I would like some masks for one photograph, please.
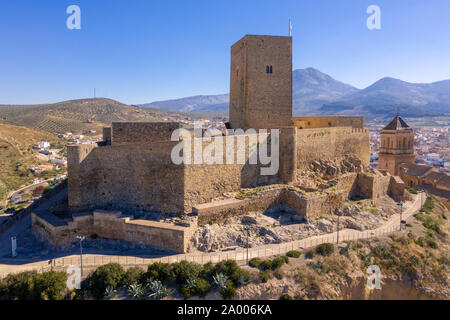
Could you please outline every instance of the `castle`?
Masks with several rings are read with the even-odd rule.
[[[260,170],[264,165],[251,163],[250,158],[262,139],[272,139],[258,132],[228,135],[225,131],[220,137],[212,137],[208,143],[192,133],[193,142],[205,146],[219,142],[224,147],[242,137],[245,141],[245,158],[243,163],[226,164],[225,160],[220,164],[190,163],[174,164],[171,160],[172,149],[184,140],[173,141],[172,133],[181,126],[177,123],[140,123],[116,122],[103,130],[103,142],[93,145],[68,145],[68,209],[72,217],[58,224],[44,215],[33,215],[33,230],[57,246],[69,241],[75,233],[94,234],[99,236],[147,243],[161,248],[184,252],[188,251],[188,243],[198,223],[208,223],[230,213],[239,214],[249,208],[265,209],[276,203],[288,203],[305,219],[333,211],[344,201],[356,193],[376,200],[383,194],[388,193],[396,199],[402,199],[405,187],[397,177],[379,173],[367,175],[362,172],[369,166],[369,133],[364,127],[364,117],[292,117],[292,37],[247,35],[231,47],[229,129],[279,129],[279,171],[273,175],[261,175]],[[310,193],[289,189],[297,183],[297,170],[317,165],[318,161],[330,161],[338,165],[330,171],[349,172],[338,183],[340,192]],[[186,222],[170,223],[134,219],[124,213],[130,210],[160,212],[181,217],[192,214],[196,219]],[[216,201],[225,193],[262,186],[269,186],[261,198]],[[357,164],[348,163],[348,158],[357,159]],[[194,147],[186,146],[193,153]]]

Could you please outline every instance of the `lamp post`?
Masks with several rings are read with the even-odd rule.
[[[340,222],[340,218],[341,214],[338,210],[336,213],[337,217],[337,244],[339,244],[339,238]]]
[[[80,262],[81,272],[81,276],[83,276],[83,269],[82,252],[82,242],[85,238],[85,236],[81,236],[83,235],[75,237],[80,241]]]
[[[401,225],[402,227],[402,212],[403,204],[404,204],[401,200],[398,204],[400,207],[400,231],[402,230]]]
[[[244,227],[245,232],[246,230],[246,238],[247,242],[246,249],[246,260],[248,265],[249,261],[249,228],[247,225],[246,227]]]

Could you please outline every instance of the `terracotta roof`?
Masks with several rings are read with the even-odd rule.
[[[407,129],[411,129],[405,121],[398,115],[382,130],[394,130]]]
[[[416,164],[405,164],[401,166],[406,169],[405,171],[405,175],[410,176],[420,177],[426,174],[433,169],[433,167],[428,165]]]

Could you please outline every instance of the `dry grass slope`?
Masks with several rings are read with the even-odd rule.
[[[30,128],[43,130],[49,132],[59,132],[63,133],[68,131],[76,133],[91,129],[97,129],[114,121],[159,121],[150,112],[109,99],[101,98],[89,99],[72,100],[53,104],[31,105],[0,105],[0,121],[12,124],[22,125]]]
[[[58,138],[52,134],[43,131],[30,129],[25,127],[0,123],[0,205],[8,192],[16,189],[25,184],[30,183],[34,179],[30,173],[29,168],[43,162],[39,160],[35,157],[36,151],[32,149],[32,145],[39,141],[44,140],[54,143],[58,142]]]

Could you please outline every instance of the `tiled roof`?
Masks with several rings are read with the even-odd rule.
[[[406,169],[405,175],[411,176],[420,177],[429,172],[433,167],[428,165],[416,164],[406,164],[401,166]]]
[[[397,115],[383,130],[392,130],[407,129],[411,129],[407,124],[401,117]]]

